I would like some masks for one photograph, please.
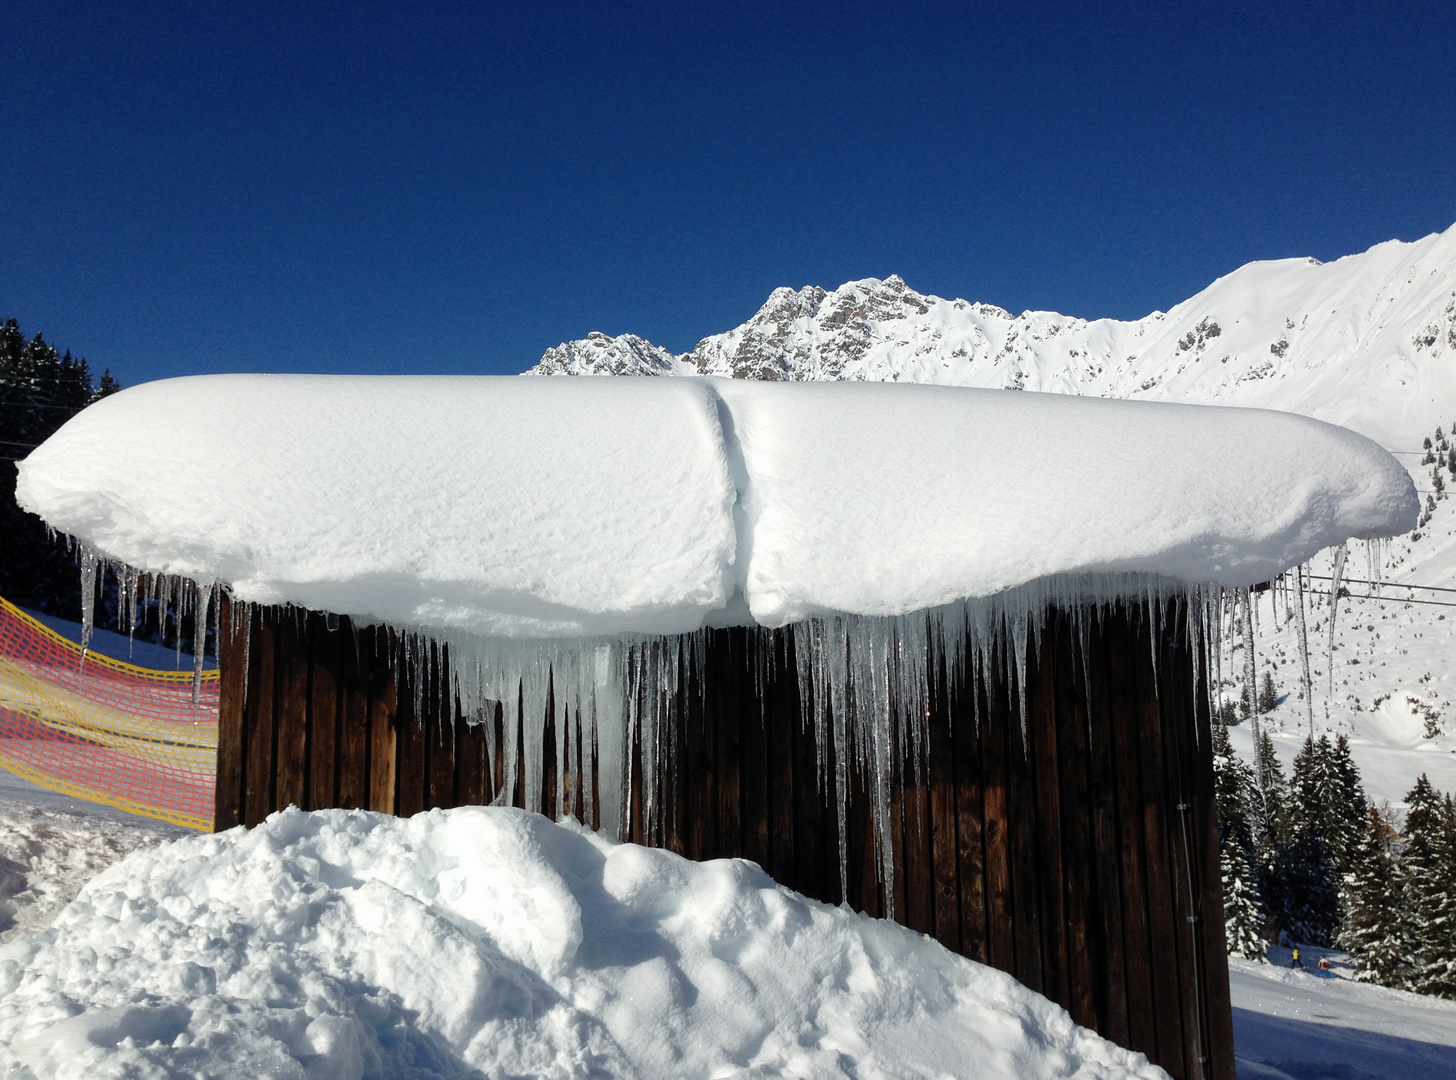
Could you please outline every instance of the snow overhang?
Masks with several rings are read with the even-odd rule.
[[[1396,536],[1413,528],[1420,507],[1410,476],[1377,444],[1343,428],[1287,413],[945,387],[858,383],[766,383],[714,379],[298,376],[234,375],[173,379],[130,388],[82,411],[18,466],[17,501],[97,552],[142,570],[224,583],[241,600],[296,604],[373,621],[491,636],[534,638],[680,632],[740,618],[775,627],[816,614],[894,615],[996,593],[1046,579],[1129,573],[1236,587],[1263,581],[1346,539]]]

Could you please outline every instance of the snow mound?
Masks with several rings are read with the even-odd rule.
[[[593,379],[220,376],[171,380],[126,390],[81,412],[19,466],[18,501],[98,552],[142,570],[226,583],[240,600],[294,604],[400,625],[523,638],[683,632],[743,615],[773,627],[815,613],[901,614],[1059,576],[1134,572],[1238,587],[1261,581],[1347,537],[1391,536],[1411,529],[1420,510],[1410,477],[1374,442],[1339,428],[1290,414],[958,388],[881,384],[782,384],[710,379]]]
[[[820,904],[777,886],[753,864],[735,859],[696,864],[667,852],[626,845],[510,808],[463,808],[400,819],[364,812],[286,810],[254,829],[192,838],[135,854],[94,879],[48,930],[0,947],[0,1063],[44,1077],[180,1076],[337,1078],[488,1075],[681,1077],[739,1075],[825,1076],[1162,1077],[1161,1069],[1074,1024],[1065,1012],[1001,972],[973,963],[900,926]]]

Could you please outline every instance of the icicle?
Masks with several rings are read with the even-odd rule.
[[[1223,687],[1222,668],[1223,614],[1225,591],[1220,585],[1214,592],[1211,600],[1212,606],[1210,618],[1215,629],[1215,647],[1213,651],[1215,685],[1213,693],[1215,715],[1219,723],[1223,723]]]
[[[1335,550],[1332,577],[1328,618],[1328,692],[1325,706],[1326,720],[1329,720],[1330,706],[1334,699],[1334,672],[1333,651],[1335,644],[1336,615],[1338,610],[1338,603],[1347,552],[1346,546],[1342,544]]]
[[[80,664],[83,669],[93,631],[95,610],[96,580],[98,561],[97,555],[88,548],[80,545],[79,550],[82,621],[81,638],[81,655]]]
[[[1249,589],[1241,589],[1240,594],[1243,610],[1243,620],[1245,681],[1254,747],[1256,787],[1259,795],[1261,815],[1260,822],[1260,831],[1262,834],[1262,824],[1267,821],[1267,779],[1264,772],[1261,745],[1260,718],[1256,679],[1255,642],[1251,595]]]
[[[181,670],[182,632],[183,620],[186,614],[187,580],[178,578],[176,582],[176,592],[175,627],[176,631],[174,664],[177,669]]]
[[[847,901],[847,813],[849,793],[849,771],[851,748],[851,734],[854,724],[849,712],[849,631],[846,618],[837,616],[821,622],[830,708],[832,716],[836,789],[836,805],[839,845],[839,865],[842,900]]]
[[[1306,566],[1298,566],[1294,568],[1296,621],[1301,663],[1301,677],[1311,740],[1314,736],[1314,714],[1312,696],[1312,687],[1303,581]]]
[[[1018,608],[1011,620],[1010,629],[1012,649],[1008,656],[1014,654],[1014,676],[1019,708],[1020,729],[1023,753],[1029,756],[1030,752],[1028,709],[1028,697],[1027,646],[1028,625],[1025,610]]]
[[[210,608],[214,586],[210,584],[201,587],[195,618],[193,652],[193,675],[191,697],[191,703],[195,707],[199,702]]]
[[[1197,594],[1197,589],[1191,586],[1185,594],[1184,603],[1184,616],[1192,660],[1192,675],[1191,700],[1197,702],[1203,660],[1201,626],[1202,606],[1194,601]],[[1201,746],[1199,725],[1195,722],[1193,726],[1195,747]]]

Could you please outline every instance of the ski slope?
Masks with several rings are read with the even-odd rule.
[[[1342,953],[1307,947],[1301,953],[1313,970],[1323,955],[1330,958],[1336,979],[1320,979],[1310,970],[1290,970],[1288,949],[1271,948],[1268,964],[1230,957],[1230,980],[1233,1005],[1238,1080],[1449,1080],[1456,1072],[1456,1003],[1348,980],[1349,970]]]

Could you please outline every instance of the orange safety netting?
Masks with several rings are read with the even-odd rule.
[[[79,646],[0,599],[0,765],[41,787],[206,832],[213,828],[219,685],[217,671],[203,672],[197,704],[193,703],[193,673],[153,671],[89,652],[83,657]]]

